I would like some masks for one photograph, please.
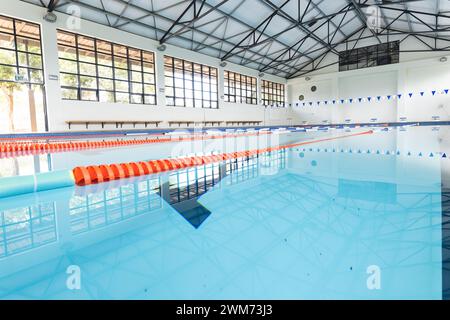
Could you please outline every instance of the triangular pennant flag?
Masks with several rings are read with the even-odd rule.
[[[310,102],[309,102],[310,106],[314,103]]]
[[[380,154],[380,151],[378,150],[377,149],[376,154]]]
[[[448,94],[449,90],[450,89],[444,89],[445,94]]]
[[[410,93],[408,94],[410,98],[413,96],[413,93]]]
[[[431,91],[433,96],[436,94],[436,90],[432,90],[434,91]]]
[[[380,101],[381,100],[381,96],[377,96],[377,100]]]
[[[369,154],[372,152],[368,149],[366,153]]]
[[[429,157],[434,157],[433,153],[430,153]]]
[[[420,152],[419,154],[420,158],[422,156],[422,152]]]
[[[395,154],[400,155],[400,151],[396,151],[398,152]]]
[[[343,99],[340,100],[342,104],[343,104],[345,100]]]
[[[402,95],[403,94],[397,94],[398,99],[401,99]]]
[[[370,102],[372,98],[371,97],[367,97],[368,101]]]
[[[424,92],[423,91],[419,93],[421,94],[419,95],[424,96]]]
[[[359,155],[361,152],[362,154],[361,150],[358,150]]]
[[[349,102],[352,103],[353,99],[351,98],[350,97]]]
[[[305,106],[305,103],[303,103],[303,106]]]
[[[325,102],[324,100],[325,105],[329,104],[328,103],[327,99]]]
[[[349,151],[349,153],[353,153],[352,150],[353,149],[349,149],[348,153]]]
[[[337,102],[334,100],[331,102],[334,104]]]
[[[358,97],[358,101],[361,102],[362,100],[361,96],[359,99]]]
[[[389,95],[387,97],[389,101],[391,99],[391,95]]]
[[[320,105],[320,101],[317,101],[317,105]]]
[[[443,153],[442,158],[446,158],[447,157],[445,153]]]
[[[390,151],[387,150],[385,154],[388,155],[390,155]]]

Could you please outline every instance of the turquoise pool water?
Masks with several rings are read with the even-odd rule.
[[[369,135],[326,141],[274,152],[256,158],[231,160],[217,164],[92,186],[59,189],[0,200],[0,298],[5,299],[438,299],[447,298],[449,285],[448,262],[449,237],[447,228],[450,187],[449,127],[407,127],[375,132]],[[75,164],[140,160],[184,153],[218,152],[223,149],[247,149],[254,144],[259,147],[343,135],[345,131],[336,130],[328,132],[307,132],[284,134],[273,140],[232,139],[231,148],[226,140],[205,149],[206,145],[217,142],[204,142],[199,145],[168,145],[131,147],[40,156],[39,167],[34,159],[19,159],[19,170],[12,170],[13,174],[44,167],[48,170],[68,168]]]

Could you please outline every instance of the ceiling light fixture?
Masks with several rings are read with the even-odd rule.
[[[50,23],[55,23],[57,20],[57,16],[52,12],[47,12],[43,17],[44,20]]]

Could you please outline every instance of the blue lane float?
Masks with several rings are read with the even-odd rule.
[[[75,180],[71,170],[62,170],[60,171],[55,171],[33,175],[9,177],[7,177],[0,179],[0,198],[9,197],[23,194],[49,190],[73,186]]]

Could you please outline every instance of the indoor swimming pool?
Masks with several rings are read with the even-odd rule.
[[[254,131],[211,139],[178,140],[176,134],[173,141],[90,148],[74,151],[8,153],[0,159],[1,177],[6,178],[72,169],[76,167],[189,156],[204,156],[252,150],[262,151],[180,169],[81,186],[74,186],[17,195],[0,199],[0,299],[446,299],[450,295],[448,216],[450,212],[450,126],[406,126],[395,127],[289,130],[275,130],[258,134]],[[145,136],[129,136],[126,140],[158,138]],[[94,141],[120,138],[89,138]]]

